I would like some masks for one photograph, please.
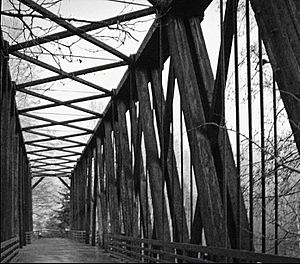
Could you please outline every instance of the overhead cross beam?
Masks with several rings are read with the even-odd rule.
[[[43,164],[39,165],[31,166],[31,169],[37,168],[41,168],[49,166],[55,166],[67,169],[73,169],[73,166],[68,166],[61,164],[51,164],[47,163],[49,164]]]
[[[151,7],[137,11],[114,17],[104,20],[98,22],[94,22],[77,28],[78,32],[87,32],[105,27],[115,24],[127,21],[156,13],[157,12],[156,8]],[[72,32],[68,30],[49,35],[44,37],[39,37],[32,40],[23,42],[13,45],[8,48],[10,53],[18,50],[35,46],[51,42],[51,41],[55,41],[76,35]]]
[[[66,166],[61,164],[65,164],[74,163],[77,161],[63,161],[65,162],[60,161],[59,163],[50,163],[42,161],[37,161],[33,163],[37,164],[35,163],[42,163],[38,165],[34,165],[31,167],[43,165],[44,166],[53,166],[51,165],[56,166]]]
[[[82,155],[80,154],[82,153],[74,151],[70,150],[67,150],[66,146],[65,148],[55,147],[43,147],[46,149],[39,150],[27,151],[27,154],[31,154],[44,152],[53,151],[60,151],[74,154],[78,155]],[[39,154],[38,154],[36,155],[41,155]]]
[[[102,95],[97,95],[86,97],[80,98],[64,101],[61,103],[56,102],[56,103],[49,104],[33,107],[25,108],[18,111],[19,114],[23,114],[23,113],[32,111],[41,110],[47,108],[49,108],[63,105],[76,103],[81,102],[98,99],[110,96],[111,95],[104,94],[100,94]],[[20,92],[24,91],[25,90],[21,89]],[[27,91],[26,89],[25,91]]]
[[[73,125],[70,125],[70,123],[80,122],[92,120],[98,118],[96,117],[86,117],[77,119],[62,121],[58,121],[47,118],[42,117],[31,114],[22,114],[25,116],[39,120],[47,122],[50,122],[50,124],[46,124],[31,126],[22,128],[23,132],[24,131],[41,128],[58,125],[60,125],[68,127],[85,131],[91,133],[93,133],[93,130]]]
[[[12,52],[11,54],[21,59],[23,59],[29,62],[44,68],[48,70],[56,73],[65,77],[65,78],[69,78],[73,80],[81,83],[88,86],[93,88],[99,91],[106,93],[110,95],[113,93],[107,89],[85,80],[81,78],[66,72],[53,66],[36,59],[29,56],[25,54],[15,51],[16,52]]]
[[[98,113],[94,111],[89,110],[79,106],[70,104],[70,103],[58,100],[48,96],[46,96],[42,94],[36,93],[36,92],[25,89],[21,89],[23,90],[16,90],[33,96],[34,96],[42,99],[56,103],[57,105],[61,105],[69,107],[89,114],[94,115],[98,117],[102,117],[103,115]]]
[[[56,150],[59,151],[63,151],[76,154],[82,154],[80,153],[75,151],[71,151],[65,150],[69,148],[81,147],[81,146],[76,145],[60,147],[45,146],[32,143],[32,144],[29,145],[36,147],[41,147],[45,149],[39,150],[35,150],[26,152],[29,154],[40,152]]]
[[[36,173],[32,173],[32,178],[41,177],[55,177],[53,178],[58,177],[68,177],[69,179],[70,175],[66,173],[53,174],[45,173],[40,173],[34,174]]]
[[[42,177],[38,180],[37,180],[31,188],[32,190],[46,177]]]
[[[70,190],[71,189],[69,185],[60,177],[57,178]]]
[[[66,139],[72,137],[76,137],[81,136],[88,135],[91,133],[85,132],[81,133],[71,134],[63,136],[55,136],[39,132],[33,131],[25,131],[28,133],[35,134],[40,136],[44,136],[48,138],[43,139],[39,139],[26,141],[24,142],[25,144],[41,142],[48,141],[57,140],[61,140],[67,142],[73,143],[77,143],[82,145],[86,145],[86,144],[73,140]]]
[[[129,57],[108,45],[86,33],[80,30],[71,24],[60,18],[45,8],[44,8],[38,4],[30,0],[18,0],[22,3],[26,5],[35,11],[41,14],[47,18],[53,21],[71,32],[76,35],[101,48],[126,61],[130,63],[132,61]]]
[[[68,73],[68,75],[62,75],[63,74],[57,75],[59,76],[54,76],[41,79],[25,83],[19,84],[17,86],[18,89],[23,89],[21,88],[29,87],[42,84],[51,82],[64,79],[69,78],[68,76],[69,75],[75,76],[87,74],[101,71],[118,67],[128,65],[128,63],[124,61],[119,61],[121,62],[117,62],[104,65],[97,66],[85,69],[72,72]]]
[[[37,168],[31,171],[35,173],[46,172],[56,172],[67,173],[71,170],[69,169],[63,168],[49,169],[41,168]]]
[[[54,157],[49,156],[38,153],[39,154],[33,154],[40,157],[39,158],[31,159],[29,160],[32,161],[48,160],[51,159],[59,159],[67,161],[74,162],[74,160],[68,159],[66,158],[69,157],[79,156],[79,154],[75,154],[63,155],[54,156]]]

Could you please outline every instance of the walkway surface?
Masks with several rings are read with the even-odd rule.
[[[32,243],[27,245],[20,250],[19,259],[18,263],[120,263],[120,261],[112,257],[102,249],[81,243],[66,239],[58,238],[43,238],[33,240]]]

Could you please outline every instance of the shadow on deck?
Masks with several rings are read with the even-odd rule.
[[[18,263],[121,263],[118,259],[112,257],[102,249],[70,240],[62,238],[44,238],[42,239],[34,239],[32,243],[21,249],[19,255],[18,259]]]

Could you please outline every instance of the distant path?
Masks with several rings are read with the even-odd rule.
[[[59,238],[44,238],[32,240],[32,244],[27,245],[20,250],[19,259],[18,263],[120,263],[117,259],[110,257],[104,250],[81,243],[76,242],[71,240]]]

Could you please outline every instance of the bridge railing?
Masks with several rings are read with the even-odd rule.
[[[31,241],[31,239],[29,238],[33,237],[34,239],[51,238],[67,238],[83,243],[86,241],[86,231],[84,230],[74,230],[66,231],[59,229],[38,229],[40,230],[35,230],[32,232],[28,232],[28,234],[26,234],[26,239],[28,236],[28,241]]]
[[[35,230],[32,232],[33,238],[37,239],[46,238],[57,238],[55,237],[65,238],[69,237],[69,232],[67,231],[62,230],[58,229],[41,229],[39,230]]]
[[[290,257],[258,253],[244,250],[240,250],[212,247],[208,247],[192,244],[171,242],[167,242],[159,240],[134,238],[125,236],[113,235],[109,235],[107,238],[108,243],[107,250],[112,253],[120,257],[131,261],[144,262],[154,262],[158,263],[177,262],[183,261],[191,263],[199,263],[226,262],[242,262],[265,263],[299,263],[299,258],[294,258]]]
[[[19,236],[17,236],[3,242],[1,242],[1,263],[8,263],[12,261],[16,261],[18,256],[20,245]]]
[[[84,230],[71,230],[70,233],[70,238],[73,240],[77,241],[81,243],[85,243],[86,237],[86,231]]]

